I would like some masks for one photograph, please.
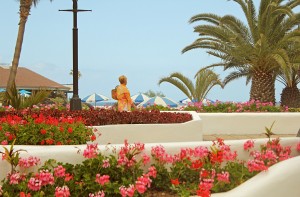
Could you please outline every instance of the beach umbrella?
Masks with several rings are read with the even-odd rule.
[[[139,104],[138,106],[147,107],[147,106],[160,105],[166,107],[178,107],[179,105],[178,103],[169,98],[165,97],[156,96],[152,98],[150,98],[150,99]]]
[[[22,94],[20,95],[25,94],[31,94],[31,92],[23,89],[21,90],[19,90],[19,94]]]
[[[103,95],[94,93],[94,94],[89,95],[83,98],[82,101],[83,102],[90,103],[94,103],[95,107],[96,106],[96,102],[107,100],[109,100],[109,98]]]
[[[138,103],[142,103],[140,102],[146,101],[150,99],[151,98],[146,95],[142,93],[138,93],[138,94],[133,95],[131,98],[133,102],[137,104]]]
[[[193,99],[192,101],[188,98],[187,98],[180,100],[179,103],[186,104],[193,103],[197,102],[197,101]],[[215,103],[215,101],[208,99],[207,100],[206,98],[202,100],[202,104],[205,105]]]
[[[19,93],[21,96],[28,97],[30,96],[31,92],[23,89],[18,91],[20,92]]]

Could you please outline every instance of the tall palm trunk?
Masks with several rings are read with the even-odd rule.
[[[274,76],[272,72],[267,72],[260,70],[255,70],[253,74],[252,83],[250,93],[250,100],[258,100],[262,102],[270,102],[275,103],[275,80]]]
[[[11,90],[14,83],[15,83],[16,73],[17,75],[17,70],[19,63],[23,41],[24,34],[25,30],[25,26],[27,21],[28,16],[29,16],[33,0],[20,0],[20,8],[19,13],[20,17],[19,26],[16,44],[15,48],[14,55],[11,68],[10,67],[10,72],[9,79],[8,79],[6,91],[10,94],[12,94]]]
[[[300,92],[298,88],[297,89],[297,84],[293,84],[293,86],[292,87],[286,86],[283,90],[281,94],[281,105],[283,106],[287,106],[291,108],[300,108]]]

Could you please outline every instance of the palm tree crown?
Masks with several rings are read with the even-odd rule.
[[[168,77],[161,78],[159,81],[159,84],[163,83],[161,82],[166,82],[170,83],[175,86],[179,89],[191,100],[202,101],[207,95],[211,88],[215,86],[216,85],[220,85],[223,89],[223,85],[218,75],[212,71],[208,69],[197,73],[198,74],[194,77],[196,78],[195,86],[191,80],[180,73],[177,72],[173,73]]]
[[[287,49],[290,44],[295,42],[299,42],[300,31],[296,27],[300,22],[300,13],[293,13],[293,9],[300,4],[299,0],[292,0],[287,2],[282,0],[261,0],[258,12],[257,14],[254,4],[252,0],[234,0],[241,7],[246,18],[247,24],[245,24],[239,19],[231,15],[226,15],[222,17],[214,14],[201,14],[194,16],[190,19],[191,23],[202,21],[208,22],[209,24],[199,25],[194,28],[195,32],[199,33],[200,38],[190,45],[183,49],[183,53],[193,49],[202,48],[207,49],[208,53],[221,59],[221,62],[207,67],[222,66],[226,69],[237,69],[239,74],[250,73],[252,81],[250,95],[250,99],[259,100],[265,102],[275,102],[275,81],[276,75],[280,69],[290,66],[290,60]]]

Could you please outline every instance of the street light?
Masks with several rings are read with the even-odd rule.
[[[77,18],[77,14],[78,12],[93,11],[91,10],[86,10],[78,9],[78,6],[77,1],[79,0],[73,0],[73,9],[60,10],[58,11],[62,11],[73,12],[73,95],[70,101],[70,110],[74,111],[75,110],[82,110],[81,101],[80,97],[79,99],[78,88],[78,37]]]

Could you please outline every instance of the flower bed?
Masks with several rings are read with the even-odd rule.
[[[9,110],[0,112],[0,143],[3,145],[10,144],[16,138],[16,144],[43,145],[59,145],[84,144],[89,141],[94,141],[97,137],[97,142],[106,144],[109,143],[122,143],[126,137],[133,136],[140,136],[136,133],[137,129],[141,133],[143,130],[140,125],[145,124],[147,128],[155,127],[161,139],[172,140],[167,135],[171,134],[179,139],[182,133],[175,130],[182,129],[189,133],[187,140],[202,140],[202,134],[198,130],[201,126],[200,120],[197,114],[191,115],[191,113],[172,113],[155,111],[147,112],[149,111],[123,112],[118,112],[111,110],[87,110],[72,112],[63,110],[51,109],[37,109],[17,111],[11,109]],[[114,131],[119,131],[119,137],[122,136],[120,140],[111,140],[111,137],[105,138],[105,132],[108,127],[97,127],[103,135],[99,141],[99,131],[92,129],[89,125],[109,125],[112,124],[118,124],[117,129],[113,129],[108,136],[115,135]],[[126,129],[121,129],[124,127],[129,128],[132,133],[127,133]],[[94,134],[93,131],[97,131],[97,135]],[[197,120],[191,121],[192,117]],[[136,125],[134,126],[127,126],[129,125]],[[151,142],[149,140],[145,142]]]
[[[19,174],[15,172],[9,175],[2,188],[3,193],[7,192],[13,196],[17,196],[21,193],[35,195],[43,193],[57,196],[61,192],[68,196],[68,192],[73,196],[95,196],[96,192],[100,197],[104,192],[106,196],[131,196],[139,194],[146,194],[150,191],[164,190],[172,193],[176,193],[180,196],[187,196],[195,194],[206,196],[211,192],[224,192],[242,183],[259,172],[267,170],[269,166],[293,156],[299,155],[300,144],[298,138],[279,140],[274,139],[270,141],[266,139],[251,141],[225,141],[219,140],[213,143],[208,142],[196,143],[182,143],[144,144],[140,143],[110,146],[83,145],[73,146],[58,146],[38,147],[16,146],[14,151],[25,148],[28,152],[18,152],[23,159],[15,162],[20,167],[15,170],[21,170]],[[50,159],[56,159],[60,163],[50,162],[35,173],[22,176],[22,172],[29,172],[38,159],[32,159],[40,155],[41,162]],[[5,160],[0,162],[1,171],[9,172],[11,168]],[[276,184],[272,190],[281,189]],[[3,155],[4,159],[13,158]],[[259,148],[264,144],[263,149]],[[29,159],[29,155],[34,156]],[[241,158],[246,160],[241,162]]]

